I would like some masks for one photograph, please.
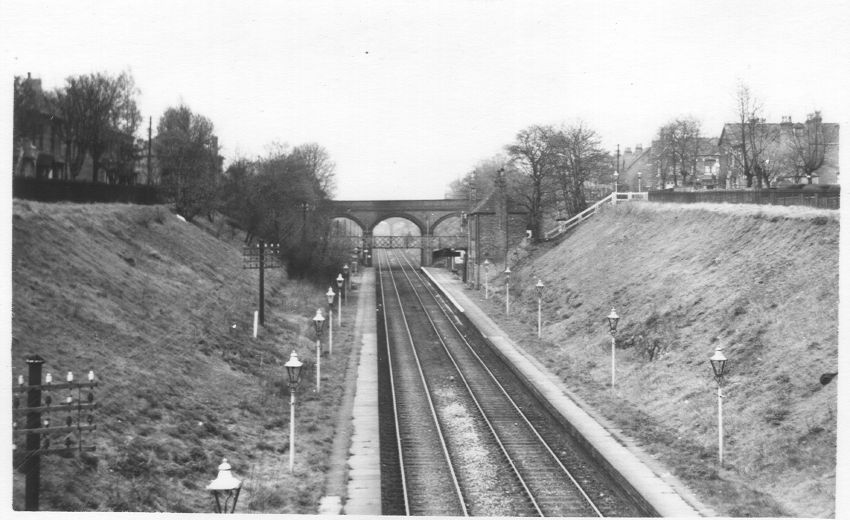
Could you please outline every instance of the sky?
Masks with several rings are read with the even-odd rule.
[[[734,119],[735,88],[743,82],[762,103],[766,119],[776,122],[788,114],[797,122],[814,110],[821,110],[826,121],[850,125],[850,2],[813,0],[469,1],[390,1],[111,0],[0,0],[0,152],[11,165],[12,78],[30,73],[48,88],[61,87],[66,77],[97,72],[131,72],[140,91],[136,101],[144,118],[152,117],[154,125],[165,110],[183,103],[213,121],[226,160],[264,155],[271,143],[318,143],[327,149],[337,168],[337,199],[442,199],[450,183],[503,150],[521,129],[534,124],[572,125],[580,121],[596,131],[607,149],[648,146],[660,126],[677,117],[690,116],[700,119],[704,136],[719,136],[723,123]],[[11,243],[11,205],[1,205],[2,243]],[[0,293],[11,295],[9,254],[2,256]],[[842,275],[841,316],[850,315],[850,286]],[[841,399],[840,430],[850,408],[847,399]],[[0,314],[10,316],[10,299],[0,300]],[[840,342],[845,343],[847,328],[842,326]],[[7,322],[1,337],[9,338]]]
[[[182,103],[213,121],[226,159],[263,156],[271,143],[301,144],[314,141],[326,148],[337,167],[337,199],[398,199],[443,198],[450,183],[472,170],[477,163],[502,152],[520,130],[532,124],[586,124],[599,134],[606,149],[648,146],[659,127],[675,117],[692,116],[702,121],[703,135],[718,136],[724,122],[733,120],[736,87],[743,82],[763,104],[766,118],[777,121],[789,114],[796,122],[818,108],[831,123],[847,116],[850,10],[843,2],[729,1],[458,1],[450,2],[114,1],[77,0],[70,2],[0,0],[0,71],[7,76],[3,92],[11,98],[12,76],[30,73],[49,88],[62,86],[66,77],[94,72],[131,72],[140,91],[137,101],[145,121],[152,116],[154,128],[165,109]]]

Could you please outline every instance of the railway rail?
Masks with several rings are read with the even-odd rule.
[[[387,250],[378,250],[378,291],[380,337],[383,343],[381,405],[382,486],[384,514],[455,516],[643,516],[647,515],[569,436],[558,423],[514,375],[473,328],[467,327],[403,254]]]

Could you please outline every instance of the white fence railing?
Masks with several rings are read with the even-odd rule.
[[[544,236],[546,240],[550,240],[564,233],[584,220],[595,214],[598,208],[605,203],[612,202],[615,193],[611,193],[583,211],[566,220],[559,222],[558,226],[547,232],[546,232]]]
[[[607,203],[615,204],[618,202],[638,200],[648,200],[648,192],[613,192],[608,195],[583,211],[567,220],[559,222],[558,226],[545,233],[544,238],[550,240],[561,235],[581,222],[594,215],[598,208]]]
[[[648,192],[615,192],[616,197],[613,203],[621,201],[642,200],[648,200]]]

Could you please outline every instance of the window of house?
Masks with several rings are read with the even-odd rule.
[[[704,165],[704,173],[707,175],[712,175],[716,173],[717,162],[716,159],[704,159],[703,163]]]

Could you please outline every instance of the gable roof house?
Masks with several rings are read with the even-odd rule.
[[[651,166],[652,160],[651,151],[651,147],[644,149],[641,144],[637,144],[632,152],[630,147],[625,148],[620,166],[618,184],[618,191],[643,191],[652,187],[651,183]]]
[[[803,183],[816,184],[837,184],[839,175],[839,123],[822,123],[819,113],[809,114],[805,123],[793,123],[789,116],[784,117],[780,123],[767,123],[763,118],[747,124],[745,130],[753,133],[753,139],[747,138],[747,158],[743,156],[742,123],[729,123],[725,124],[718,143],[720,150],[720,182],[728,188],[747,187],[747,180],[744,176],[744,160],[750,168],[755,160],[765,173],[769,186]],[[756,148],[755,155],[751,147],[754,141]],[[757,179],[753,178],[752,185],[757,186]]]

